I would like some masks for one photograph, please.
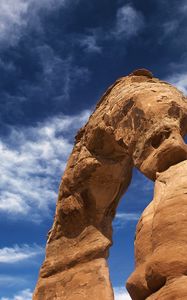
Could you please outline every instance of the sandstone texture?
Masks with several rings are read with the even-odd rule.
[[[171,167],[164,172],[158,173],[155,185],[154,199],[145,210],[137,226],[135,245],[136,268],[134,272],[128,280],[127,287],[132,299],[138,300],[145,299],[152,300],[161,299],[165,300],[176,299],[187,299],[187,222],[187,160]]]
[[[170,166],[175,165],[187,159],[187,150],[182,138],[187,131],[187,104],[186,99],[181,92],[169,84],[154,78],[148,70],[138,70],[127,76],[119,79],[109,88],[98,103],[95,110],[84,127],[77,134],[75,144],[69,159],[61,182],[53,226],[49,233],[46,249],[46,257],[40,271],[38,282],[32,300],[113,300],[114,296],[111,286],[107,264],[108,251],[112,243],[112,223],[119,200],[130,184],[133,166],[135,166],[150,179],[155,180],[158,172],[163,172],[157,180],[159,186],[161,176],[172,177],[170,171],[177,173]],[[169,272],[173,272],[169,266],[169,260],[163,267],[163,274],[161,271],[163,263],[157,265],[157,256],[164,259],[163,248],[167,252],[171,251],[170,257],[175,257],[174,252],[181,252],[174,247],[170,247],[170,232],[166,230],[165,237],[163,228],[165,217],[163,207],[163,215],[154,216],[155,204],[158,200],[153,200],[142,218],[144,225],[141,230],[136,239],[136,270],[129,280],[128,289],[133,299],[162,299],[167,298],[150,298],[160,292],[167,296],[167,287]],[[176,291],[175,278],[180,286],[183,286],[186,279],[180,268],[175,268],[180,276],[172,275],[170,290]],[[152,225],[154,219],[156,239],[163,247],[155,245],[156,252],[154,254],[152,243],[153,230]],[[184,192],[175,198],[179,200],[185,202]],[[174,207],[167,207],[168,211],[166,215],[177,208],[176,201]],[[180,188],[175,183],[175,196]],[[174,224],[178,217],[172,220],[173,216],[169,221]],[[180,234],[179,240],[183,236],[184,230]],[[144,266],[145,262],[149,264],[149,268]],[[168,202],[164,199],[165,207]],[[184,162],[180,166],[185,167]]]

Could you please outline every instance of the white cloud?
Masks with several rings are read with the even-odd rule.
[[[142,13],[138,11],[129,4],[119,8],[117,12],[116,21],[116,25],[114,30],[113,33],[114,34],[116,38],[126,38],[126,39],[133,36],[137,34],[144,25],[144,19]]]
[[[160,38],[160,43],[165,42],[165,38],[170,38],[170,39],[175,46],[179,46],[181,49],[181,45],[182,46],[184,50],[184,47],[186,39],[186,21],[187,5],[186,0],[181,0],[179,6],[177,1],[173,1],[172,4],[168,1],[160,1],[163,10],[167,11],[170,13],[168,15],[160,25],[163,31],[159,38]]]
[[[115,41],[115,42],[120,40],[125,41],[134,36],[138,34],[140,30],[144,27],[144,18],[142,13],[134,8],[130,3],[119,8],[118,9],[115,18],[114,22],[110,24],[110,27],[97,27],[92,29],[86,34],[78,35],[75,39],[75,35],[73,41],[76,45],[77,42],[82,48],[88,54],[92,53],[99,54],[103,51],[103,42],[110,40]]]
[[[4,42],[9,40],[13,45],[21,36],[21,29],[25,27],[27,23],[27,18],[26,16],[28,11],[28,7],[29,3],[23,0],[1,0],[0,21],[0,42]]]
[[[169,21],[163,24],[164,37],[163,35],[162,39],[169,35],[174,34],[178,28],[179,26],[179,21],[174,19],[174,20]]]
[[[179,73],[175,74],[168,78],[167,79],[170,83],[174,85],[186,95],[187,95],[187,72],[183,72],[185,73]]]
[[[29,28],[35,27],[36,30],[40,30],[40,23],[41,13],[45,14],[53,10],[55,10],[67,4],[70,1],[64,0],[39,0],[41,1],[35,0],[1,0],[0,19],[0,44],[5,44],[12,45],[16,44]]]
[[[131,300],[131,297],[130,296],[124,287],[118,287],[114,288],[114,299],[117,300]]]
[[[113,224],[116,229],[120,229],[124,228],[125,224],[128,222],[137,222],[139,220],[140,216],[140,214],[136,213],[126,213],[121,212],[117,213],[115,217],[114,222]]]
[[[35,109],[39,105],[41,110],[46,110],[46,106],[53,107],[54,111],[61,111],[63,106],[70,98],[77,85],[84,86],[90,79],[90,71],[85,67],[77,65],[77,62],[71,54],[66,57],[60,56],[53,48],[46,44],[41,45],[33,48],[32,50],[39,64],[39,69],[37,73],[37,80],[32,81],[23,79],[18,80],[18,94],[14,95],[5,91],[1,91],[0,112],[0,120],[17,119],[24,117],[24,110],[28,102]],[[12,77],[16,76],[16,66],[11,62],[8,63],[0,59],[0,68]]]
[[[131,221],[135,221],[139,219],[139,214],[135,213],[124,213],[120,212],[122,213],[117,213],[116,216],[117,219],[122,220]]]
[[[0,263],[10,264],[15,263],[22,261],[27,260],[32,257],[34,257],[43,254],[44,249],[41,247],[37,245],[33,245],[32,247],[28,245],[25,245],[21,246],[15,245],[15,246],[11,248],[9,247],[5,247],[0,249]]]
[[[62,116],[54,117],[34,127],[22,128],[11,128],[9,136],[0,143],[0,154],[1,158],[0,171],[0,187],[1,191],[0,200],[0,212],[8,214],[12,216],[30,216],[26,220],[39,221],[45,216],[47,217],[51,212],[50,208],[54,206],[57,196],[57,188],[69,154],[72,148],[72,137],[75,133],[86,121],[89,115],[89,111],[83,111],[80,115],[72,116]]]
[[[57,91],[58,95],[55,94],[55,100],[68,100],[70,93],[71,89],[74,85],[75,82],[79,81],[79,85],[80,83],[85,82],[89,79],[89,72],[87,68],[77,66],[77,64],[74,64],[72,55],[66,58],[63,58],[56,54],[54,50],[48,45],[45,44],[36,48],[36,52],[39,56],[42,69],[40,81],[38,86],[28,86],[32,93],[35,89],[40,89],[42,93],[47,90],[48,95],[52,90],[53,95]]]
[[[102,48],[98,44],[99,37],[97,35],[96,30],[94,34],[94,32],[87,35],[83,35],[80,39],[79,42],[80,44],[83,48],[85,52],[90,53],[100,53],[102,52]]]
[[[177,3],[177,8],[181,14],[182,15],[184,15],[184,17],[187,12],[187,5],[186,0],[181,0],[180,3],[180,4],[179,6],[177,2],[176,5]]]
[[[30,289],[26,289],[20,292],[16,295],[10,298],[4,297],[3,296],[0,300],[32,300],[32,294]]]
[[[14,286],[18,287],[19,286],[21,288],[28,284],[30,281],[26,278],[22,276],[21,277],[17,276],[16,277],[3,274],[0,274],[0,287],[1,291],[3,286],[4,289],[5,285],[7,287],[16,287]]]

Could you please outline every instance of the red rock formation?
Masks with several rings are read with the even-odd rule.
[[[181,92],[170,85],[155,78],[152,78],[152,74],[146,70],[138,70],[129,75],[118,80],[107,91],[101,99],[86,125],[77,133],[75,145],[68,161],[60,187],[54,223],[48,238],[46,250],[46,257],[41,269],[39,278],[33,298],[35,300],[51,300],[55,299],[74,300],[82,300],[86,299],[93,300],[113,300],[113,294],[106,260],[108,256],[108,250],[112,242],[112,224],[118,202],[130,183],[133,165],[139,168],[145,175],[154,180],[157,172],[163,172],[169,167],[187,158],[186,148],[181,137],[186,131],[187,105]],[[145,296],[150,295],[150,288],[144,288],[146,284],[145,276],[141,274],[142,279],[134,280],[129,285],[131,295],[133,285],[135,290],[146,292]],[[145,242],[150,245],[149,239],[150,229],[145,227],[144,234]],[[138,290],[137,284],[144,287]],[[147,255],[146,251],[142,255]]]
[[[145,210],[137,226],[135,245],[136,268],[134,272],[128,280],[127,287],[132,299],[137,300],[145,299],[154,300],[159,299],[163,300],[176,299],[187,299],[187,259],[186,255],[187,251],[187,237],[186,233],[187,229],[187,160],[186,160],[171,167],[164,172],[158,173],[155,188],[154,199]]]

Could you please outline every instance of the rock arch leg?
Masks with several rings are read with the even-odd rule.
[[[59,198],[57,203],[55,219],[53,226],[49,234],[46,251],[46,257],[40,272],[40,277],[34,295],[33,300],[44,300],[60,299],[75,300],[97,300],[113,300],[113,292],[110,281],[108,268],[107,264],[108,250],[112,242],[112,222],[119,199],[126,189],[129,184],[131,177],[132,163],[128,156],[123,153],[116,157],[117,148],[111,158],[102,158],[102,148],[97,156],[93,154],[95,148],[83,145],[82,142],[78,142],[75,146],[70,158],[62,180],[59,192]]]
[[[164,300],[175,299],[187,299],[187,259],[186,255],[187,249],[187,238],[186,234],[187,228],[187,160],[171,167],[158,175],[155,186],[155,194],[153,200],[145,210],[137,226],[135,245],[136,268],[134,272],[127,281],[127,288],[133,300],[142,300],[146,299],[153,300],[160,299]]]

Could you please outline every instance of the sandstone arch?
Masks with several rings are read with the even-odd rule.
[[[39,278],[33,298],[35,300],[51,300],[55,299],[78,300],[88,299],[93,300],[113,300],[113,294],[106,260],[108,256],[108,250],[112,242],[112,229],[111,224],[114,217],[118,202],[130,183],[133,165],[152,180],[156,180],[156,172],[162,172],[187,158],[187,150],[182,138],[187,130],[187,103],[185,97],[175,88],[167,83],[152,77],[150,72],[143,69],[134,72],[128,76],[119,79],[105,93],[96,107],[88,122],[77,134],[75,145],[69,159],[61,182],[53,227],[49,233],[46,249],[46,257],[41,269]],[[134,292],[136,285],[144,285],[140,279],[137,281],[131,278],[128,284],[129,290],[134,300],[143,289],[138,289]],[[146,287],[143,291],[145,295],[143,299],[154,292]],[[148,231],[145,236],[149,235]]]

